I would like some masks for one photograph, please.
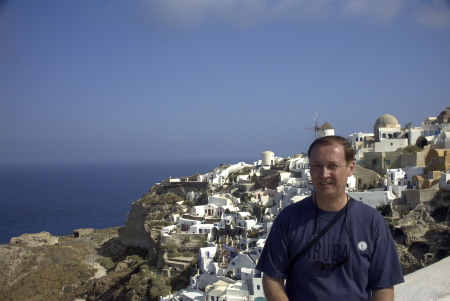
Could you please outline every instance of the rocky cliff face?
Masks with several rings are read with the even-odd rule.
[[[403,218],[396,221],[391,222],[393,236],[396,243],[400,259],[405,273],[409,273],[440,260],[450,255],[450,229],[448,221],[437,220],[430,215],[436,213],[435,207],[428,204],[419,204],[416,208]],[[443,218],[439,214],[438,218]]]
[[[162,195],[158,195],[153,193],[149,193],[142,198],[132,204],[132,209],[124,227],[119,230],[119,237],[123,244],[142,248],[149,251],[150,256],[155,255],[160,244],[160,228],[168,224],[167,220],[170,214],[182,214],[186,209],[177,203],[183,199],[175,194],[170,193]]]

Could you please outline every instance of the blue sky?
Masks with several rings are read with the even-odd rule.
[[[263,151],[270,150],[283,157],[306,151],[313,138],[313,115],[317,113],[320,125],[327,120],[340,136],[358,132],[372,132],[376,119],[386,113],[394,115],[403,126],[409,122],[418,127],[427,116],[436,116],[450,104],[450,1],[444,0],[307,0],[204,0],[124,1],[9,0],[0,2],[1,56],[0,74],[1,112],[0,131],[1,163],[25,163],[176,160],[216,159],[220,162],[259,159]]]

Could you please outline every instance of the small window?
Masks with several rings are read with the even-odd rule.
[[[257,290],[261,290],[260,285],[257,285]]]

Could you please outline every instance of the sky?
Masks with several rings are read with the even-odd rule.
[[[261,159],[261,152],[269,150],[282,157],[304,152],[314,138],[313,124],[315,114],[320,125],[327,121],[342,137],[357,132],[372,133],[375,120],[384,114],[394,115],[401,125],[420,126],[427,116],[435,117],[450,104],[450,1],[446,0],[123,0],[0,0],[0,164],[80,162],[114,162],[215,159],[229,163]]]

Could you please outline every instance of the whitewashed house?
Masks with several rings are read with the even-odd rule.
[[[350,142],[354,148],[356,150],[362,148],[362,147],[364,144],[366,137],[372,137],[375,135],[372,133],[367,133],[357,132],[359,133],[354,133],[347,136],[347,138]]]
[[[164,296],[159,296],[159,301],[203,301],[207,295],[207,294],[197,289],[187,288],[188,289],[183,289],[179,291],[175,294],[163,297]]]
[[[387,179],[389,179],[388,185],[391,186],[392,191],[397,197],[401,196],[401,192],[407,190],[407,186],[405,185],[406,171],[403,169],[399,168],[397,169],[387,169],[386,171],[386,175]]]
[[[298,174],[298,177],[305,181],[306,181],[310,180],[308,178],[310,166],[309,163],[309,158],[305,155],[303,155],[296,158],[292,159],[289,166],[289,170]]]
[[[279,175],[280,180],[279,185],[281,185],[286,182],[290,179],[294,177],[294,174],[291,172],[280,172]]]
[[[187,201],[191,201],[195,200],[200,196],[200,192],[197,192],[191,191],[186,193],[186,199]]]
[[[437,122],[437,117],[427,117],[422,123],[421,127],[422,127],[424,137],[425,136],[434,136],[439,134],[440,132],[440,127],[438,123]]]
[[[252,281],[253,293],[252,291],[253,299],[256,301],[265,301],[265,295],[263,290],[262,281],[262,277],[261,279],[260,275],[255,275],[254,273]]]
[[[233,277],[240,278],[242,268],[249,268],[253,269],[256,266],[252,259],[251,259],[249,255],[242,253],[238,253],[237,256],[230,260],[230,261],[226,268],[224,269],[223,274],[228,276],[229,277]]]
[[[253,199],[257,202],[264,206],[272,206],[274,205],[274,201],[276,201],[277,192],[276,190],[268,189],[263,190],[257,190],[253,193],[255,197]]]
[[[375,208],[380,205],[384,205],[392,202],[396,197],[390,190],[386,191],[380,191],[382,190],[378,191],[374,191],[354,192],[348,192],[348,195],[353,198],[357,200],[362,201],[363,203]]]
[[[232,200],[231,200],[225,196],[221,195],[214,195],[208,197],[208,204],[213,204],[219,207],[222,206],[228,205],[232,205],[233,204]]]
[[[199,256],[200,258],[199,267],[202,272],[203,273],[207,274],[212,273],[215,271],[215,267],[212,263],[217,251],[217,247],[204,247],[199,249]]]
[[[346,186],[346,190],[349,191],[355,191],[356,189],[356,179],[354,175],[351,175],[353,176],[348,177]]]
[[[440,189],[450,191],[450,171],[446,171],[445,173],[442,173],[439,181],[439,187]]]
[[[450,149],[450,129],[448,130],[442,130],[440,134],[437,137],[435,141],[436,146],[439,148],[446,149]]]
[[[386,171],[386,175],[389,179],[390,180],[392,185],[402,185],[402,183],[406,176],[406,172],[403,169],[399,168],[397,169],[387,169]]]
[[[249,299],[249,292],[247,283],[242,281],[237,281],[236,283],[228,285],[225,292],[226,294],[226,299],[223,301],[248,301]]]
[[[421,175],[425,173],[425,167],[412,166],[408,166],[402,169],[405,171],[405,178],[401,184],[404,185],[408,186],[408,189],[415,189],[413,180],[412,179],[413,177],[417,175]]]
[[[235,221],[237,226],[242,227],[246,226],[245,225],[245,220],[251,218],[251,213],[249,212],[244,212],[240,211],[242,212],[236,212],[235,217]]]
[[[251,231],[252,228],[257,224],[257,220],[255,219],[248,219],[244,221],[244,229],[247,231]]]
[[[233,229],[235,225],[235,220],[233,216],[229,215],[227,216],[225,216],[219,223],[219,228],[224,229],[229,228]]]
[[[201,224],[203,220],[203,218],[196,217],[192,216],[184,215],[179,219],[178,225],[181,230],[186,232],[189,231],[190,227],[194,225]]]
[[[180,214],[174,213],[176,214],[170,214],[169,217],[169,221],[173,223],[178,223],[178,222],[180,218]]]
[[[219,206],[213,203],[208,203],[208,204],[204,206],[205,214],[206,216],[211,217],[220,217],[220,215],[218,213],[218,208]]]
[[[187,232],[189,234],[209,234],[211,233],[214,226],[213,224],[196,224],[191,226]],[[210,238],[208,235],[208,239]]]
[[[207,294],[199,290],[193,289],[185,289],[187,290],[183,290],[180,294],[178,300],[185,301],[203,301]]]
[[[213,284],[208,286],[205,288],[205,292],[207,295],[207,300],[216,300],[214,301],[226,300],[226,288],[228,287],[229,283],[222,280],[219,280]]]
[[[217,217],[221,217],[222,218],[227,215],[237,212],[239,209],[237,206],[233,205],[226,205],[224,206],[220,206],[217,210]]]
[[[400,148],[404,148],[409,145],[408,144],[408,139],[404,138],[400,138],[402,139],[384,139],[380,141],[375,143],[374,151],[377,152],[394,152],[398,149]]]
[[[161,230],[161,235],[167,234],[170,235],[176,228],[177,230],[177,226],[175,225],[168,225],[170,226],[163,227]]]
[[[192,206],[190,212],[191,215],[194,216],[205,216],[206,212],[205,207],[205,205],[198,205],[196,206]]]
[[[238,183],[242,182],[246,182],[250,181],[250,175],[238,175],[236,179],[237,184]]]

